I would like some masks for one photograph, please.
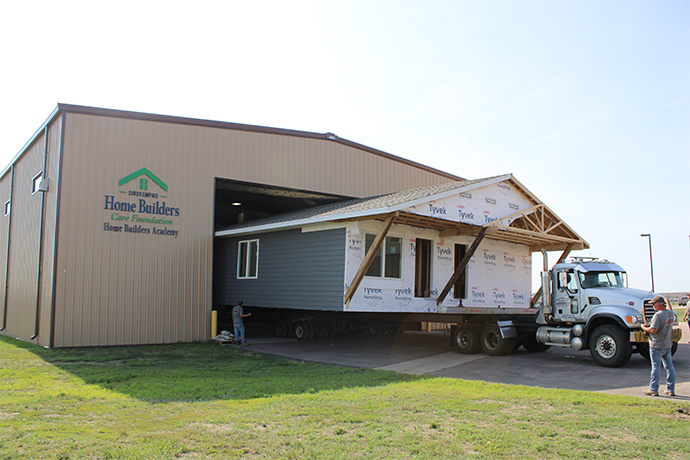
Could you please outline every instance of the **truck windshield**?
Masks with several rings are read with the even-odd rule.
[[[622,272],[606,271],[608,272],[593,272],[591,271],[583,273],[578,271],[578,274],[582,287],[586,289],[596,287],[626,287]]]

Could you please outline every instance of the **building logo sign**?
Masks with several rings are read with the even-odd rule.
[[[104,210],[108,212],[108,220],[103,225],[103,231],[121,233],[144,234],[177,238],[179,231],[173,229],[175,218],[180,216],[180,209],[169,205],[165,201],[168,197],[168,186],[147,168],[142,168],[122,178],[118,182],[120,189],[118,195],[104,195]]]

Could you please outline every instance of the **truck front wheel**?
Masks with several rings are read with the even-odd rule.
[[[479,334],[479,330],[474,324],[462,324],[453,329],[453,333],[452,342],[459,352],[463,354],[472,354],[477,352],[480,347]]]
[[[600,365],[606,367],[618,367],[624,365],[629,361],[632,354],[632,348],[629,342],[628,334],[617,326],[611,325],[602,325],[594,330],[590,339],[590,353],[593,359]]]

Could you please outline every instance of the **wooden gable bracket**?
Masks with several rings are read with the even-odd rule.
[[[463,258],[455,269],[453,274],[441,292],[436,302],[438,307],[442,303],[452,287],[456,282],[465,270],[471,258],[478,248],[489,228],[485,226],[481,228],[473,243],[468,250]]]
[[[344,302],[346,304],[346,308],[349,308],[349,304],[369,268],[382,245],[388,232],[390,229],[394,221],[398,216],[400,212],[396,211],[388,215],[384,223],[380,229],[372,245],[365,255],[364,259],[347,291],[345,295]]]

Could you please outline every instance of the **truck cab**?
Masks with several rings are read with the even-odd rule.
[[[544,301],[536,322],[543,325],[538,330],[536,336],[538,342],[550,346],[572,347],[577,350],[588,348],[594,360],[606,367],[617,367],[627,363],[634,350],[649,358],[648,338],[640,329],[640,325],[650,321],[654,311],[649,301],[654,297],[654,293],[627,287],[627,275],[624,269],[615,263],[606,260],[578,257],[555,265],[551,271],[542,274]],[[674,327],[674,349],[681,335],[680,329]]]

